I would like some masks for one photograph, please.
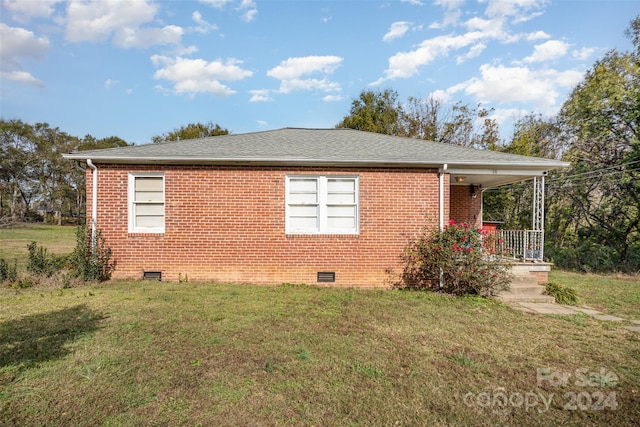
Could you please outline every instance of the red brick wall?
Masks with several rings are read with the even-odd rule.
[[[473,197],[469,186],[465,185],[451,185],[450,212],[451,218],[457,223],[469,223],[474,225],[478,228],[482,226],[482,194],[480,190],[477,190],[475,198]]]
[[[425,226],[438,227],[438,176],[436,170],[402,169],[261,168],[257,167],[98,165],[99,174],[97,223],[117,263],[113,278],[141,278],[144,271],[161,271],[163,280],[178,280],[180,274],[194,281],[211,281],[266,284],[296,283],[315,284],[320,271],[336,272],[335,286],[388,286],[390,277],[385,270],[399,267],[398,258],[409,239],[420,233]],[[285,179],[287,174],[332,174],[359,175],[360,235],[285,235]],[[143,172],[156,171],[165,173],[165,232],[161,234],[128,234],[127,184],[129,172]],[[445,218],[449,219],[449,176],[445,174]],[[87,171],[88,216],[91,212],[91,174]]]

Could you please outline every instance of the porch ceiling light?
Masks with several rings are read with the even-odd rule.
[[[457,176],[454,178],[455,182],[460,183],[461,183],[465,181],[465,176]]]

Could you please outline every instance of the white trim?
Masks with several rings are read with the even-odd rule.
[[[448,164],[443,164],[441,168],[439,169],[438,174],[439,185],[438,196],[439,223],[439,229],[441,233],[444,231],[444,221],[445,223],[444,214],[444,175],[448,168]]]
[[[128,233],[165,233],[166,208],[166,202],[165,179],[164,173],[160,172],[129,172],[128,177]],[[162,225],[157,227],[140,227],[136,225],[136,211],[135,190],[135,179],[143,177],[151,177],[162,178],[162,201],[155,202],[158,204],[162,204],[163,214],[163,218]]]
[[[286,234],[351,234],[355,235],[359,234],[359,215],[360,211],[359,190],[359,176],[355,175],[319,175],[293,174],[286,176],[285,193],[285,210]],[[316,181],[316,202],[296,205],[312,207],[316,206],[317,210],[316,214],[317,216],[316,227],[294,229],[291,223],[291,209],[294,204],[290,200],[290,192],[291,188],[290,183],[292,179],[307,179]],[[328,182],[332,180],[340,180],[338,179],[351,180],[354,182],[354,203],[334,204],[328,203]],[[331,228],[328,222],[329,217],[328,212],[331,206],[336,206],[353,207],[355,211],[354,216],[355,226],[353,229]]]
[[[97,213],[98,191],[98,171],[97,167],[93,164],[91,159],[87,159],[86,162],[87,166],[92,170],[92,205],[91,228],[91,247],[93,252],[96,243],[97,225]]]

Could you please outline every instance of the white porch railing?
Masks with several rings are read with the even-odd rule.
[[[496,230],[495,232],[491,232],[490,245],[493,246],[490,251],[499,256],[506,258],[517,259],[527,261],[543,261],[544,249],[544,231],[530,230]]]

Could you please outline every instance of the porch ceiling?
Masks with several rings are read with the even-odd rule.
[[[532,179],[535,177],[546,176],[548,171],[540,169],[508,169],[458,168],[453,168],[446,170],[450,175],[450,184],[468,186],[472,185],[479,186],[483,189],[493,188],[513,183]]]

